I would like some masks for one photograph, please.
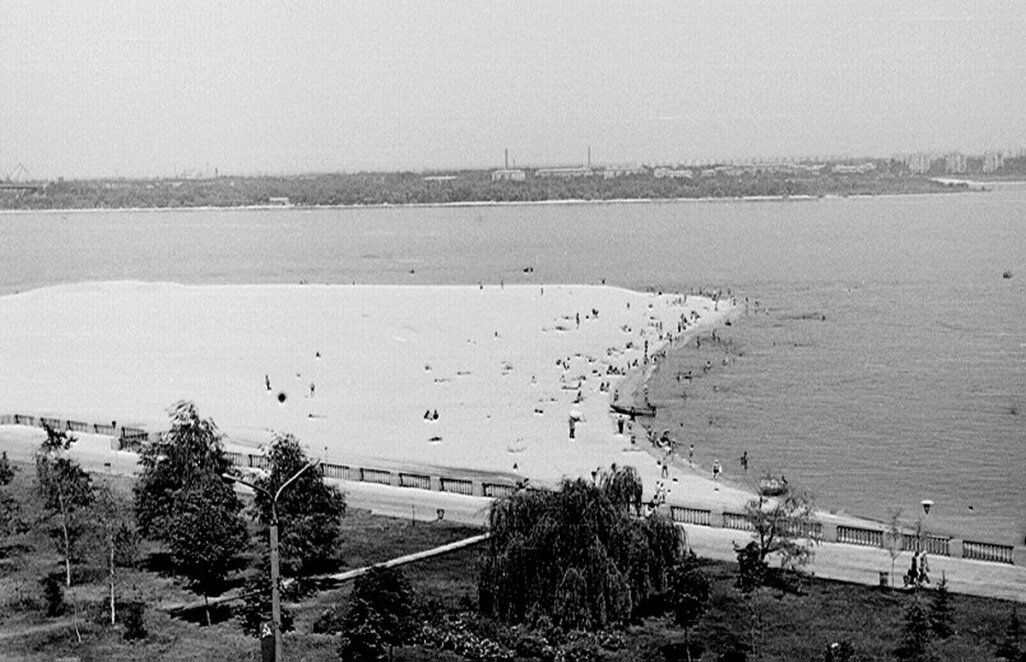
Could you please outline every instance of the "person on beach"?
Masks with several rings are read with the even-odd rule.
[[[268,392],[271,391],[271,385],[268,374],[265,374],[265,382],[266,388]]]
[[[693,464],[693,460],[694,452],[695,448],[693,442],[689,447],[689,451],[688,460],[689,464]]]
[[[713,479],[718,481],[719,474],[721,473],[721,466],[717,459],[714,461],[712,469]]]
[[[748,468],[748,454],[745,450],[740,458],[740,463],[743,470],[747,472]]]

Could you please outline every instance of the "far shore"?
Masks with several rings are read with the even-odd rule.
[[[526,201],[477,201],[438,203],[323,205],[253,205],[219,206],[145,207],[119,207],[20,209],[0,209],[0,214],[54,214],[170,212],[308,211],[327,210],[384,210],[388,209],[512,207],[564,205],[568,206],[587,205],[660,204],[695,203],[720,203],[813,202],[821,200],[906,198],[965,193],[981,193],[981,189],[961,188],[956,190],[943,190],[931,192],[894,193],[842,195],[836,194],[777,196],[693,197],[661,198],[566,199]],[[984,184],[988,182],[974,182]]]

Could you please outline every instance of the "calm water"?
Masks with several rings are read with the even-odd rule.
[[[696,447],[696,460],[707,466],[718,457],[731,475],[742,477],[736,458],[746,449],[752,458],[751,475],[772,470],[809,485],[823,506],[884,519],[895,506],[914,519],[923,497],[935,500],[929,527],[996,542],[1021,542],[1026,534],[1026,273],[1026,186],[1009,186],[987,194],[782,202],[708,202],[387,209],[0,214],[0,294],[64,282],[124,279],[202,283],[349,283],[605,282],[640,289],[728,288],[750,302],[749,313],[721,336],[731,343],[729,354],[708,342],[702,349],[684,348],[664,366],[651,397],[664,405],[659,422]],[[716,367],[701,383],[677,382],[675,366],[713,359]]]

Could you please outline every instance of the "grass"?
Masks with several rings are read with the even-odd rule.
[[[166,613],[159,606],[197,600],[181,579],[171,573],[158,546],[144,544],[137,567],[118,571],[119,599],[141,600],[148,605],[145,617],[149,637],[136,643],[123,640],[123,625],[105,626],[107,585],[101,558],[86,553],[75,569],[76,584],[66,595],[75,609],[60,617],[46,618],[39,578],[61,570],[60,558],[41,521],[32,485],[32,467],[26,465],[6,490],[24,503],[22,518],[36,524],[31,530],[0,540],[0,659],[52,660],[56,657],[77,657],[83,660],[259,660],[259,641],[244,634],[229,606],[218,623],[208,626]],[[901,636],[902,614],[912,597],[911,593],[818,580],[811,581],[804,596],[764,588],[751,598],[741,597],[733,587],[736,565],[709,561],[703,567],[713,586],[710,609],[692,632],[691,640],[704,646],[708,661],[738,642],[755,648],[749,659],[776,660],[823,660],[826,646],[835,641],[849,641],[865,659],[889,659]],[[338,563],[340,569],[360,567],[475,535],[480,530],[447,522],[415,523],[352,511],[344,520]],[[419,597],[433,605],[433,614],[474,608],[479,549],[465,549],[411,565],[404,569]],[[956,634],[938,646],[939,660],[992,660],[1013,606],[1009,602],[952,595]],[[286,635],[284,647],[290,659],[336,660],[337,636],[312,634],[313,625],[325,610],[347,606],[352,584],[321,583],[318,590],[299,604],[286,605],[295,616],[295,631]],[[604,659],[629,661],[679,659],[684,633],[662,618],[649,618],[630,627],[622,650],[603,652]],[[451,653],[410,648],[396,650],[396,660],[457,660]],[[257,558],[262,541],[255,541],[247,559]],[[131,484],[122,480],[115,487],[126,497]]]

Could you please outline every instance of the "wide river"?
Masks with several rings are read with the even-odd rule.
[[[782,474],[811,488],[821,506],[882,519],[898,507],[907,521],[919,517],[921,499],[934,500],[927,527],[972,539],[1022,544],[1026,527],[1026,185],[1005,185],[992,192],[948,195],[757,202],[741,201],[399,208],[0,213],[0,295],[65,282],[127,279],[195,283],[586,283],[603,282],[638,289],[729,288],[750,311],[718,336],[730,344],[728,353],[715,343],[682,349],[664,365],[649,394],[662,407],[658,423],[695,448],[695,460],[706,468],[719,458],[729,477],[745,478],[737,459],[746,450],[752,462],[747,475]],[[677,381],[675,367],[696,359],[713,362],[711,374],[699,382]]]

